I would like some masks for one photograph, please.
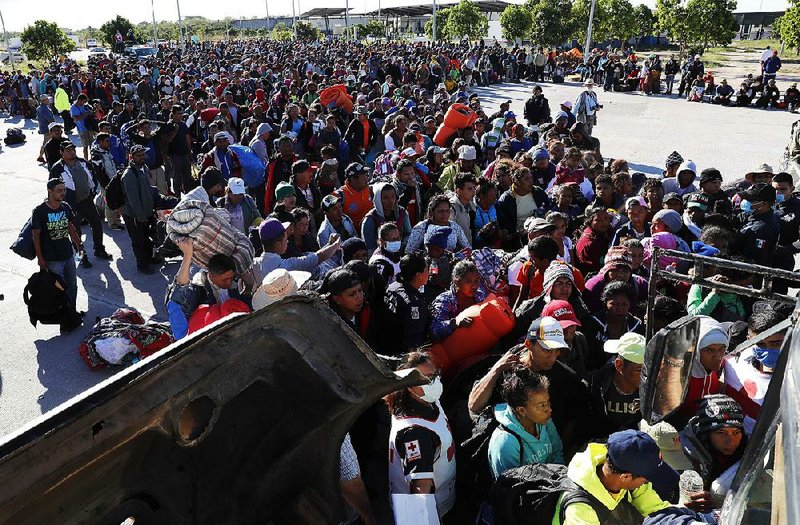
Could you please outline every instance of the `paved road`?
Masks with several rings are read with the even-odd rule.
[[[750,167],[763,162],[777,165],[788,137],[790,125],[796,117],[788,113],[710,106],[667,98],[599,93],[604,106],[596,133],[606,157],[626,158],[634,168],[649,173],[659,173],[667,155],[674,150],[696,161],[700,168],[716,165],[728,180],[740,176]],[[22,259],[5,248],[0,250],[0,293],[6,297],[0,304],[0,409],[0,436],[9,433],[111,375],[112,371],[91,372],[78,357],[77,346],[89,328],[61,337],[54,326],[33,327],[28,320],[21,294],[27,279],[36,269],[36,263]],[[143,276],[137,273],[127,233],[107,231],[107,250],[115,256],[112,262],[96,261],[94,269],[78,269],[79,290],[78,307],[88,311],[89,326],[96,317],[107,316],[118,307],[129,304],[147,315],[157,314],[164,319],[163,296],[165,286],[177,270],[178,262],[169,262],[159,275]],[[0,182],[8,196],[0,209],[0,246],[9,247],[34,206],[45,198],[46,170],[35,162],[40,142],[33,122],[20,123],[18,119],[0,120],[0,137],[11,125],[24,127],[29,137],[28,144],[0,149]],[[525,83],[480,90],[487,108],[494,110],[501,100],[512,98],[512,109],[520,114],[532,85]],[[553,107],[565,99],[574,100],[581,89],[577,84],[554,86],[546,83],[543,88]],[[93,250],[90,237],[86,242],[90,254]]]

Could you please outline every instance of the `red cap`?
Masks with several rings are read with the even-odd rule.
[[[554,300],[547,304],[542,311],[541,316],[547,316],[552,317],[559,321],[560,326],[564,329],[570,326],[581,326],[580,322],[577,318],[571,305],[568,301],[562,300]]]

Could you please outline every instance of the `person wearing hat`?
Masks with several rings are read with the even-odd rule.
[[[582,324],[578,319],[571,304],[564,300],[551,300],[542,311],[542,317],[552,317],[558,321],[564,333],[564,339],[570,348],[561,350],[558,359],[578,374],[579,377],[585,377],[587,372],[586,365],[588,361],[588,346],[585,336],[580,330]]]
[[[763,162],[746,173],[744,177],[722,186],[722,189],[725,193],[733,202],[734,206],[738,206],[739,200],[737,193],[745,190],[755,184],[759,183],[770,184],[774,174],[773,167]]]
[[[291,222],[291,212],[296,208],[296,189],[290,182],[280,182],[275,191],[275,200],[276,204],[272,213],[268,216],[277,218],[281,220],[281,222]]]
[[[544,97],[542,87],[536,84],[532,90],[532,96],[526,102],[524,108],[524,116],[527,122],[530,127],[538,126],[550,120],[550,109],[548,100]]]
[[[382,354],[397,356],[405,354],[428,343],[431,320],[430,304],[423,293],[422,288],[426,288],[430,275],[430,266],[426,257],[418,252],[405,254],[400,260],[396,281],[387,286],[384,302],[386,313],[381,334],[379,347]]]
[[[692,468],[692,463],[686,456],[683,450],[680,434],[678,430],[671,424],[663,420],[650,426],[643,418],[639,423],[638,428],[639,430],[648,434],[655,441],[659,448],[663,459],[669,466],[679,473]],[[674,487],[666,486],[658,486],[654,483],[654,487],[665,501],[671,500],[672,493],[678,488],[677,483]]]
[[[217,206],[226,210],[230,216],[230,221],[233,226],[246,235],[247,235],[252,225],[262,217],[253,198],[246,193],[245,183],[243,179],[236,177],[231,177],[227,183],[225,196],[217,199]]]
[[[352,120],[347,128],[343,139],[350,145],[350,162],[364,162],[367,154],[378,142],[382,138],[380,132],[375,124],[369,117],[369,109],[365,106],[361,105],[356,107],[354,111],[357,117]]]
[[[229,299],[236,299],[242,301],[249,307],[251,303],[251,296],[241,293],[236,273],[236,264],[232,257],[222,254],[212,255],[205,269],[201,269],[192,276],[191,271],[194,247],[192,238],[185,237],[176,243],[183,254],[182,263],[173,281],[167,287],[165,299],[170,325],[175,339],[181,339],[187,335],[191,316],[200,305],[211,305],[223,303]]]
[[[779,222],[773,208],[776,198],[776,190],[771,184],[757,183],[746,190],[738,193],[741,199],[740,209],[746,218],[746,222],[736,235],[731,245],[732,253],[744,254],[751,258],[755,264],[764,265],[771,265],[780,230]]]
[[[66,201],[67,188],[64,179],[54,178],[47,181],[47,199],[32,210],[31,220],[33,244],[40,271],[49,271],[59,276],[63,281],[70,307],[74,310],[76,306],[77,290],[76,268],[73,255],[84,251],[76,226],[75,217],[71,207]],[[67,324],[60,326],[63,332],[69,332],[76,327]],[[76,317],[75,322],[80,320]]]
[[[130,150],[130,163],[123,173],[121,180],[125,197],[125,206],[121,209],[126,228],[130,237],[138,271],[145,274],[151,274],[155,271],[149,266],[158,260],[152,255],[156,237],[155,203],[146,161],[147,148],[139,144],[134,144]]]
[[[370,170],[362,164],[357,162],[353,162],[346,167],[345,174],[346,179],[344,185],[333,193],[340,199],[345,214],[352,220],[357,232],[361,232],[361,226],[366,215],[374,206],[371,189],[368,184]]]
[[[261,309],[273,303],[290,296],[297,295],[300,289],[311,277],[310,272],[296,271],[289,271],[283,268],[279,268],[266,275],[260,285],[254,292],[252,298],[252,306],[254,311]]]
[[[684,204],[683,200],[679,194],[672,192],[665,195],[663,199],[663,209],[670,210],[674,211],[680,215],[682,215],[684,210]],[[655,211],[653,217],[658,213],[661,209]]]
[[[584,384],[573,370],[564,365],[559,359],[561,352],[569,348],[560,322],[552,317],[541,317],[526,323],[522,333],[523,343],[516,344],[502,356],[494,356],[497,360],[480,380],[473,387],[469,395],[468,408],[472,414],[479,414],[488,406],[496,406],[504,401],[501,393],[503,384],[516,368],[525,368],[546,377],[552,385],[559,386],[550,390],[550,403],[552,407],[552,421],[563,443],[563,449],[566,455],[585,442],[586,433],[577,422],[588,417],[588,393]],[[524,321],[518,319],[517,325]]]
[[[63,134],[63,127],[61,123],[53,122],[48,127],[50,136],[43,148],[45,158],[48,171],[61,159],[61,152],[60,147],[61,143],[65,138]]]
[[[593,413],[592,428],[595,437],[602,437],[618,431],[636,428],[641,418],[639,394],[640,379],[646,344],[644,336],[633,332],[626,332],[618,339],[606,340],[603,346],[604,354],[615,354],[614,358],[589,374],[588,381]]]
[[[576,117],[576,121],[585,123],[587,127],[587,131],[591,134],[593,128],[597,123],[597,110],[602,109],[602,105],[598,103],[597,95],[594,91],[594,81],[588,78],[584,83],[584,89],[577,98],[573,108],[573,113]]]
[[[54,116],[50,107],[50,98],[46,95],[42,95],[40,98],[40,103],[36,111],[36,118],[38,126],[38,133],[43,136],[43,140],[37,160],[40,163],[45,163],[44,154],[44,146],[51,137],[50,130],[50,124],[56,124]]]
[[[253,264],[254,276],[256,281],[260,281],[272,271],[278,268],[283,268],[287,270],[297,270],[310,272],[313,276],[318,273],[319,264],[331,258],[341,246],[338,236],[331,234],[328,244],[323,246],[320,250],[297,257],[285,258],[281,257],[287,252],[289,242],[287,231],[291,224],[287,222],[282,222],[275,218],[270,217],[260,223],[258,230],[263,249],[262,255],[254,259]]]
[[[81,236],[81,221],[85,220],[89,223],[91,230],[95,257],[105,260],[111,260],[112,256],[104,248],[102,222],[94,203],[94,199],[97,183],[94,178],[94,173],[88,161],[77,157],[75,146],[71,141],[64,139],[60,146],[62,159],[54,164],[50,172],[50,178],[62,179],[65,184],[67,191],[65,200],[74,211],[78,236]],[[81,266],[88,268],[93,267],[87,254],[84,250]]]
[[[683,157],[676,151],[674,151],[669,154],[665,162],[665,171],[662,172],[662,177],[663,179],[676,177],[678,169],[684,161]]]
[[[573,457],[568,466],[567,477],[594,498],[599,506],[578,502],[567,504],[562,522],[560,510],[553,517],[553,525],[604,523],[605,519],[623,501],[627,501],[643,517],[667,508],[671,505],[662,500],[651,484],[657,480],[670,479],[677,483],[678,475],[661,457],[659,447],[649,435],[641,431],[629,429],[611,434],[606,444],[590,442],[586,449]],[[556,508],[561,509],[563,494],[559,498]]]
[[[494,406],[494,417],[500,424],[492,433],[488,446],[489,465],[494,479],[511,468],[539,463],[564,464],[563,445],[551,417],[553,412],[550,406],[549,381],[546,377],[527,368],[519,367],[508,373],[501,384],[501,395],[504,402]]]
[[[370,320],[368,316],[361,316],[365,309],[365,293],[363,284],[357,273],[350,269],[340,268],[332,271],[325,275],[319,292],[327,298],[328,304],[335,313],[352,329],[363,338],[366,339]]]
[[[545,147],[541,146],[537,146],[529,152],[533,159],[533,164],[531,168],[531,172],[534,180],[534,185],[543,188],[549,187],[550,183],[555,177],[556,165],[551,162],[551,156]]]
[[[680,433],[681,443],[685,454],[692,464],[693,470],[699,473],[703,481],[703,492],[694,495],[690,501],[686,502],[686,506],[698,511],[707,512],[720,505],[715,505],[709,493],[712,487],[712,483],[730,468],[738,468],[737,464],[743,456],[748,442],[748,437],[744,430],[742,407],[730,397],[722,394],[714,394],[703,397],[700,401],[696,414]]]
[[[682,232],[686,228],[680,213],[672,209],[665,208],[656,213],[653,218],[650,228],[651,236],[660,233],[668,233],[675,237],[675,244],[679,250],[689,253],[690,251],[688,242],[681,236]],[[647,245],[647,239],[644,239],[643,244]]]
[[[714,96],[711,100],[713,104],[717,104],[725,106],[731,105],[730,104],[735,91],[732,86],[728,85],[727,79],[722,79],[720,83],[715,90]]]
[[[566,100],[560,104],[560,111],[566,114],[568,119],[567,126],[569,129],[577,122],[576,118],[573,112],[573,102],[569,100]]]
[[[203,156],[200,169],[202,170],[212,166],[220,171],[225,182],[232,177],[242,178],[242,168],[237,154],[228,147],[233,142],[229,133],[225,131],[219,131],[214,136],[214,147],[207,153]]]
[[[784,93],[784,100],[786,103],[786,107],[789,112],[796,112],[800,104],[800,90],[797,86],[797,83],[791,83]]]
[[[632,309],[638,311],[635,307],[640,301],[646,300],[648,293],[648,281],[643,277],[633,273],[631,258],[625,247],[618,246],[609,250],[602,267],[598,274],[588,279],[582,293],[582,297],[589,310],[593,312],[602,309],[601,298],[604,290],[609,283],[617,281],[627,283],[631,286],[634,294]]]
[[[733,211],[731,203],[726,194],[721,189],[723,178],[721,173],[715,168],[707,168],[701,171],[699,181],[699,186],[700,192],[706,200],[707,213],[721,213],[725,215],[731,215]]]
[[[663,188],[665,193],[669,193],[674,192],[681,196],[690,193],[698,191],[698,189],[694,183],[697,175],[697,168],[694,162],[690,160],[684,160],[677,169],[676,178],[667,178],[662,181]]]
[[[102,198],[105,199],[105,189],[111,180],[117,173],[117,167],[111,151],[111,136],[106,132],[100,132],[90,149],[91,157],[91,163],[94,169],[94,173],[98,180],[99,184],[99,188]],[[113,230],[120,230],[124,229],[121,220],[121,213],[117,210],[113,210],[107,206],[103,206],[104,213],[107,224]]]
[[[616,230],[612,241],[611,246],[618,246],[625,240],[631,238],[641,240],[650,235],[650,224],[647,219],[650,209],[644,197],[639,196],[629,197],[625,202],[624,210],[627,217],[628,221]]]
[[[322,197],[318,186],[314,178],[314,170],[308,161],[304,160],[297,160],[292,167],[292,173],[290,181],[295,191],[296,197],[296,206],[308,210],[311,215],[311,230],[316,231],[316,225],[321,223],[322,217],[321,203]]]
[[[476,164],[477,152],[475,147],[471,145],[463,145],[458,148],[458,157],[455,163],[451,164],[444,169],[437,183],[440,188],[445,192],[449,191],[452,192],[455,190],[454,185],[455,176],[460,173],[472,173],[477,181],[481,176],[481,171],[478,165]]]
[[[321,206],[324,216],[317,235],[317,239],[320,246],[326,245],[331,235],[336,233],[342,241],[346,241],[352,237],[356,237],[357,233],[353,221],[343,212],[342,199],[335,193],[326,196],[322,199]]]
[[[530,226],[529,231],[541,231],[546,232],[529,241],[527,247],[529,259],[520,266],[514,281],[520,285],[516,286],[509,281],[509,302],[517,309],[525,300],[538,298],[544,291],[544,274],[552,262],[558,259],[558,246],[556,242],[550,235],[554,229],[553,225],[544,219],[538,218],[533,220],[536,224]],[[584,286],[583,277],[579,271],[573,268],[573,279],[577,288],[582,290]]]

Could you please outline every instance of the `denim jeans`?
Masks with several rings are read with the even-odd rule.
[[[60,261],[47,261],[47,268],[53,273],[61,277],[64,281],[66,285],[66,291],[69,302],[73,309],[76,307],[77,289],[76,263],[72,256],[68,259]]]

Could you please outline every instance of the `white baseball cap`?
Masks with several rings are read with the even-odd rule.
[[[230,192],[235,195],[242,195],[246,194],[245,184],[242,178],[235,177],[231,177],[228,181],[227,187]]]

